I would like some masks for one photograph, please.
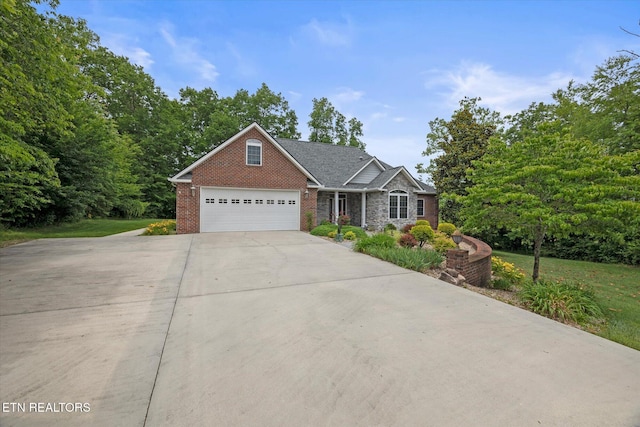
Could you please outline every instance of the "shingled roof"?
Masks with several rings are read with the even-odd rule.
[[[274,138],[280,145],[318,181],[328,188],[360,189],[369,188],[380,188],[398,173],[403,167],[394,167],[376,158],[379,164],[385,169],[368,184],[347,183],[347,181],[375,158],[357,147],[345,146],[280,138]],[[434,188],[414,179],[425,193],[435,194]]]

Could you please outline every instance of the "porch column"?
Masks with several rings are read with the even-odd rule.
[[[334,223],[337,224],[338,220],[338,216],[340,215],[339,208],[339,192],[337,191],[335,191],[334,198],[334,210],[333,210],[335,218],[334,219]]]
[[[361,227],[364,227],[366,223],[366,193],[362,191],[361,196]]]

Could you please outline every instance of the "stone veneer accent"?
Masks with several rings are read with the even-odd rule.
[[[406,224],[410,224],[415,222],[417,207],[417,196],[414,192],[415,188],[403,174],[400,173],[388,183],[384,189],[388,191],[371,193],[367,193],[367,213],[366,218],[368,226],[376,230],[382,230],[386,224],[391,223],[400,229]],[[405,191],[408,196],[408,218],[404,219],[393,219],[389,218],[389,193],[395,190]]]

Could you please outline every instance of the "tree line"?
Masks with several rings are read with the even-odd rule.
[[[98,37],[84,21],[56,13],[57,1],[6,0],[0,3],[0,169],[0,226],[29,226],[70,221],[88,217],[156,217],[171,218],[175,216],[175,193],[167,179],[253,122],[257,122],[274,137],[299,139],[298,117],[281,93],[274,93],[264,82],[253,94],[242,88],[232,96],[223,97],[211,88],[197,89],[187,87],[180,90],[178,99],[170,99],[143,69],[101,45]],[[362,124],[357,118],[346,119],[326,98],[314,99],[309,123],[311,141],[364,147]],[[35,7],[41,3],[47,10],[39,14]]]
[[[540,255],[605,262],[640,264],[640,70],[635,56],[623,55],[610,58],[597,68],[590,81],[583,84],[572,83],[552,94],[552,103],[533,103],[520,113],[505,116],[479,105],[480,98],[465,98],[449,120],[437,118],[430,122],[425,155],[437,155],[428,165],[418,164],[419,171],[430,173],[440,197],[440,213],[443,220],[464,226],[465,232],[478,236],[496,248],[534,251],[533,279],[538,278]]]

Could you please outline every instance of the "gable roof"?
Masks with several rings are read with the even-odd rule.
[[[168,180],[172,182],[191,182],[191,171],[251,129],[256,129],[301,171],[307,176],[309,185],[332,190],[367,190],[381,189],[401,172],[416,188],[416,192],[424,194],[436,194],[435,189],[415,179],[404,166],[393,167],[360,149],[356,147],[335,145],[316,142],[311,142],[282,138],[273,138],[261,127],[257,123],[253,123]],[[372,163],[376,165],[382,172],[370,182],[366,184],[352,182],[364,169]]]
[[[172,182],[190,182],[192,170],[226,147],[244,134],[253,129],[255,129],[261,133],[266,139],[269,142],[294,164],[314,185],[323,185],[312,175],[294,158],[260,126],[254,122],[199,159],[177,174],[168,180]]]

